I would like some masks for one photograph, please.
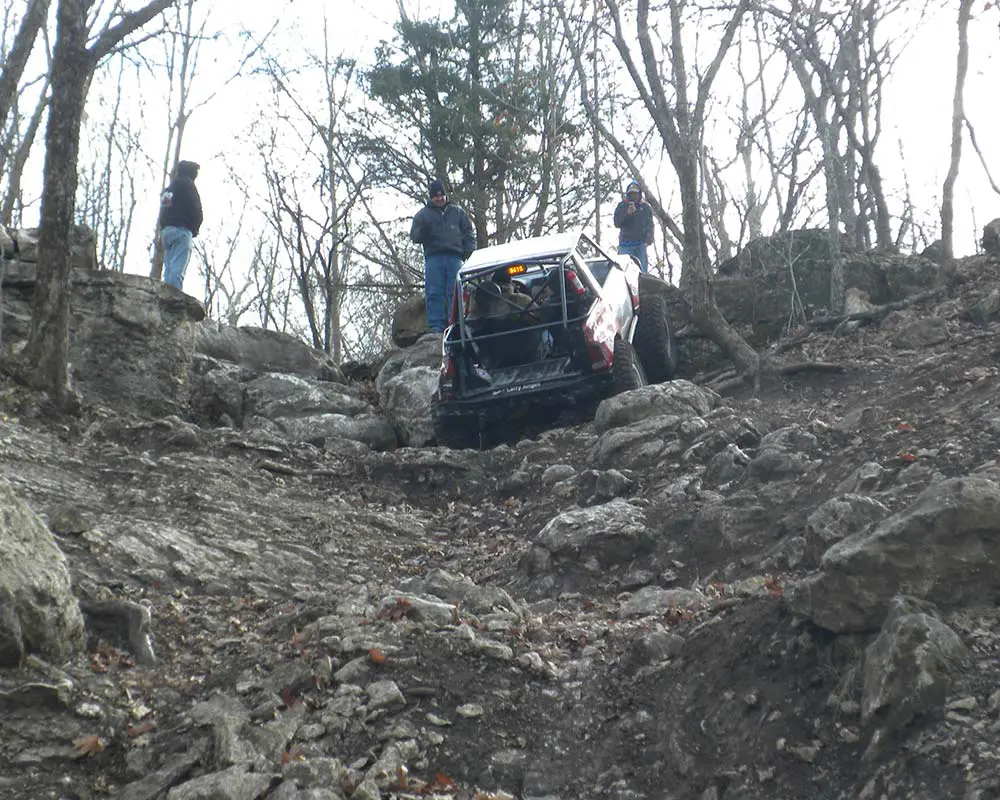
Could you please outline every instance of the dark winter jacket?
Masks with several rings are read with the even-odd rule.
[[[203,219],[202,207],[199,193],[193,179],[185,176],[180,176],[174,178],[161,197],[161,204],[159,218],[159,224],[161,229],[169,226],[185,228],[191,231],[194,236],[198,235]]]
[[[449,202],[439,208],[430,202],[414,216],[411,227],[410,237],[413,242],[422,245],[425,256],[440,254],[455,254],[467,259],[476,248],[476,237],[468,217],[462,209]]]
[[[636,204],[636,212],[630,216],[627,212],[628,205],[627,201],[620,202],[614,211],[614,226],[620,229],[619,243],[632,242],[643,242],[648,245],[653,243],[654,230],[652,209],[649,203],[641,200]]]

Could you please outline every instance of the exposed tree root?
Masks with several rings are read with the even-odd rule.
[[[829,328],[835,328],[846,322],[855,321],[869,321],[882,319],[893,311],[900,310],[926,300],[937,298],[946,292],[946,288],[942,287],[923,292],[903,300],[879,306],[860,312],[844,315],[833,315],[814,318],[805,324],[810,328],[816,329]]]

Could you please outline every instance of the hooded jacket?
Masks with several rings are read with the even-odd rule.
[[[411,226],[410,237],[413,242],[422,245],[425,256],[440,254],[454,254],[466,259],[476,250],[476,238],[469,219],[464,210],[449,202],[439,208],[430,201],[414,216]]]
[[[174,178],[161,196],[161,203],[159,217],[159,225],[161,229],[168,227],[180,227],[191,231],[194,236],[198,235],[203,219],[202,207],[199,193],[194,181],[199,167],[192,162],[183,161],[178,163]]]
[[[620,229],[619,244],[630,242],[641,242],[648,245],[652,244],[654,231],[652,209],[649,203],[644,200],[639,183],[631,182],[626,189],[625,196],[617,206],[614,213],[614,226]],[[628,214],[628,193],[633,190],[639,190],[639,200],[636,204],[636,210],[634,214]]]

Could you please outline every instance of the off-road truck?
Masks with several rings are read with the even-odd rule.
[[[503,423],[534,413],[561,409],[673,377],[676,361],[675,347],[662,292],[640,295],[640,269],[632,257],[609,253],[581,231],[537,237],[484,248],[475,252],[461,268],[454,291],[449,324],[442,337],[442,367],[434,404],[438,442],[452,446],[484,446]]]

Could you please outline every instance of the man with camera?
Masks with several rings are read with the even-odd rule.
[[[648,271],[647,246],[653,243],[653,218],[651,205],[643,199],[642,191],[638,182],[632,181],[627,186],[623,200],[617,206],[614,213],[614,226],[620,229],[619,238],[618,253],[632,255],[638,262],[643,273]]]

